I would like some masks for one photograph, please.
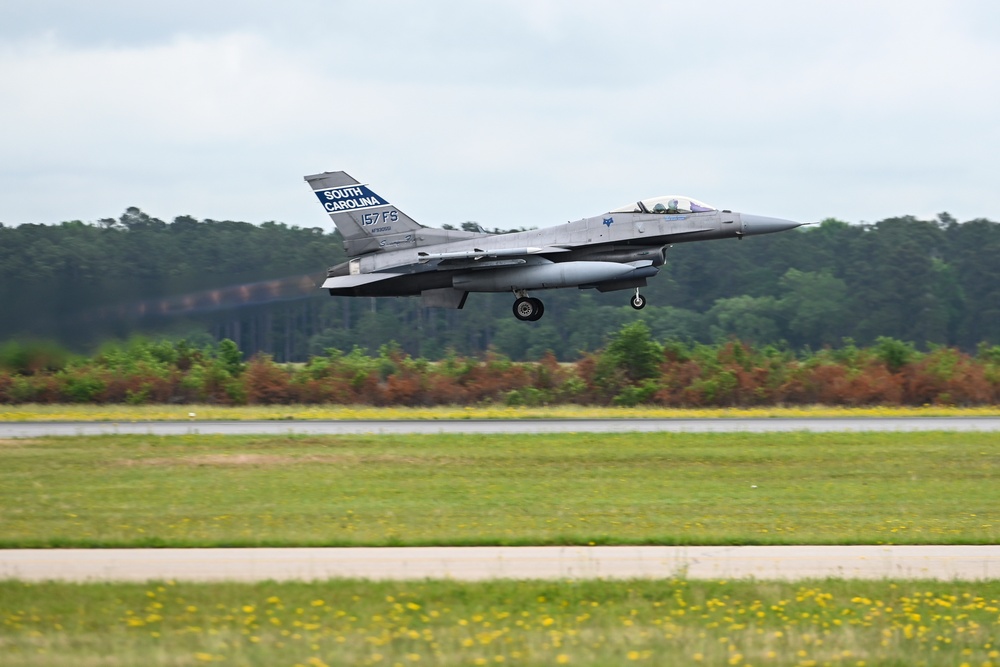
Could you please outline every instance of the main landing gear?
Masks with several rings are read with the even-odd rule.
[[[539,299],[527,297],[526,291],[522,290],[516,290],[514,294],[518,297],[513,304],[513,312],[516,318],[522,321],[536,321],[541,318],[544,312],[544,305]]]

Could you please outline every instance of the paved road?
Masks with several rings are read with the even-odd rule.
[[[684,576],[693,579],[730,579],[743,578],[791,580],[833,577],[877,579],[890,578],[957,580],[1000,579],[1000,546],[867,546],[625,547],[435,547],[413,548],[339,548],[0,550],[0,579],[88,581],[145,581],[149,580],[218,581],[309,580],[345,577],[391,580],[446,578],[458,580],[509,579],[661,578]]]
[[[776,432],[799,431],[825,432],[860,431],[1000,431],[1000,417],[921,418],[720,418],[698,419],[462,420],[382,421],[378,420],[274,421],[117,422],[0,422],[0,438],[118,434],[180,435],[194,434],[311,434],[332,435],[355,434],[427,434],[450,433],[483,434],[493,433],[638,432]]]

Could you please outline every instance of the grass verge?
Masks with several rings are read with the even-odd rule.
[[[5,665],[250,665],[320,667],[327,665],[602,665],[625,664],[788,665],[1000,665],[1000,582],[815,581],[795,584],[772,582],[617,581],[460,583],[444,581],[389,583],[335,580],[311,583],[211,584],[28,584],[0,581],[0,662]]]
[[[269,546],[607,544],[996,544],[1000,539],[1000,440],[992,433],[798,433],[769,434],[594,434],[352,436],[109,436],[0,441],[0,547]]]
[[[1000,417],[1000,406],[965,408],[938,406],[913,407],[883,406],[848,408],[822,406],[689,409],[646,407],[623,408],[567,405],[532,408],[497,405],[477,406],[450,406],[421,408],[319,405],[267,405],[245,406],[193,405],[152,405],[27,404],[0,406],[0,421],[111,421],[116,422],[181,420],[186,421],[227,420],[414,420],[499,419],[607,419],[828,417]]]

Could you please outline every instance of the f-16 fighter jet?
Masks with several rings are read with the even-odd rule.
[[[647,304],[640,291],[665,262],[665,252],[672,244],[764,234],[794,229],[804,223],[719,209],[686,196],[672,195],[640,200],[592,217],[547,228],[506,234],[438,229],[420,225],[379,194],[341,170],[304,177],[342,235],[349,261],[330,268],[323,286],[332,296],[420,296],[424,306],[463,308],[469,292],[512,292],[514,317],[523,321],[537,321],[545,310],[540,299],[529,296],[529,291],[568,287],[593,288],[599,291],[634,290],[629,305],[638,310]]]

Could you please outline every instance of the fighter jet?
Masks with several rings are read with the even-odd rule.
[[[634,290],[629,305],[640,310],[647,304],[640,291],[665,262],[666,250],[675,243],[734,238],[778,232],[797,228],[804,223],[719,209],[687,196],[669,195],[636,201],[596,216],[541,229],[503,234],[428,228],[416,222],[390,202],[343,171],[304,176],[342,236],[349,261],[330,268],[322,285],[333,296],[420,296],[424,306],[462,309],[470,292],[512,292],[514,317],[523,321],[537,321],[544,313],[543,301],[529,295],[529,291],[568,287],[591,288],[601,291]]]

